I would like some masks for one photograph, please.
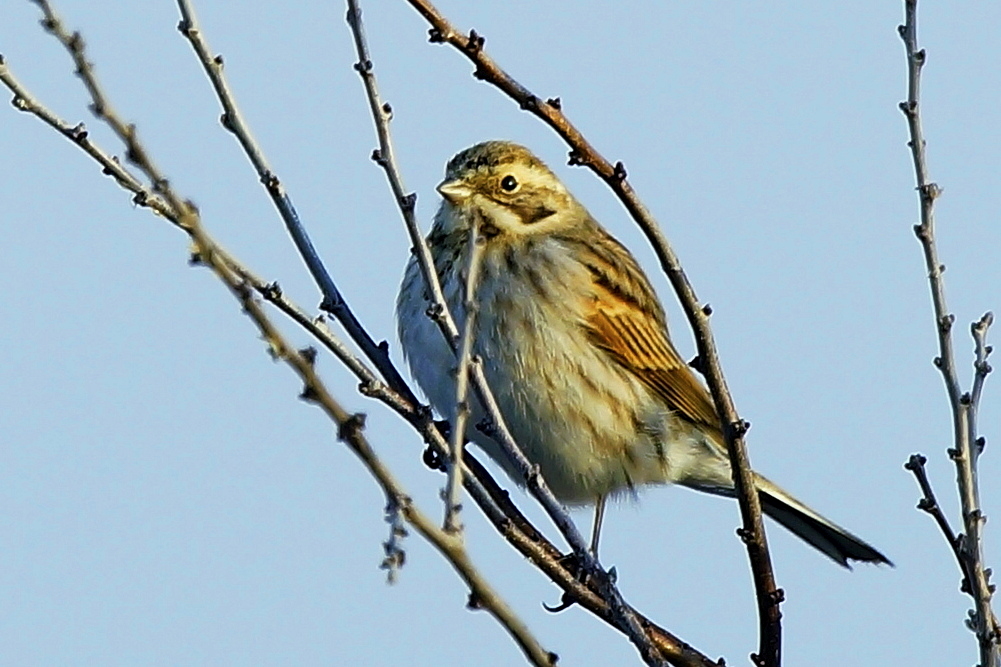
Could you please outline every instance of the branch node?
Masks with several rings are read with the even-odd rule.
[[[701,356],[697,354],[696,356],[691,359],[688,363],[689,366],[694,369],[701,374],[705,376],[705,365]]]
[[[429,445],[423,452],[422,457],[423,462],[429,469],[443,472],[447,471],[443,458]]]
[[[307,364],[312,367],[314,366],[317,358],[317,349],[312,346],[308,346],[299,350],[298,349],[298,354],[302,357]]]
[[[281,287],[277,281],[274,281],[264,286],[264,287],[261,291],[262,296],[267,300],[271,301],[275,301],[281,298],[283,294]]]
[[[381,383],[374,380],[359,381],[358,389],[359,393],[366,397],[373,398],[378,397],[381,389]]]
[[[712,306],[707,303],[702,306],[701,310],[703,314],[707,317],[711,316],[713,312]]]
[[[923,200],[927,203],[932,203],[942,194],[943,190],[935,183],[926,183],[918,188],[920,194]]]
[[[438,29],[434,27],[428,30],[429,40],[427,40],[431,43],[444,43],[446,39],[445,35]]]
[[[626,179],[627,173],[624,165],[622,161],[617,161],[614,166],[612,175],[612,179],[620,183]]]
[[[88,137],[88,132],[83,122],[79,122],[70,132],[70,136],[76,143],[81,144],[85,142]]]
[[[547,98],[546,103],[552,107],[558,110],[562,110],[562,103],[560,97]]]
[[[273,194],[277,194],[281,184],[277,175],[270,171],[266,171],[261,177],[262,184]]]
[[[913,471],[924,466],[927,462],[927,458],[920,454],[912,454],[904,465],[906,470]]]
[[[361,436],[361,431],[365,428],[366,416],[364,413],[354,413],[338,426],[338,439],[344,441],[350,440]]]
[[[471,29],[469,33],[465,49],[470,55],[477,55],[481,52],[485,42],[485,37],[477,33],[476,29]]]

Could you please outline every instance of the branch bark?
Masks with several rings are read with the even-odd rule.
[[[947,450],[956,467],[964,533],[955,537],[940,512],[932,513],[951,546],[963,576],[962,590],[970,595],[974,603],[967,624],[977,637],[981,667],[999,667],[1001,663],[1001,628],[991,606],[994,587],[989,583],[990,570],[985,567],[982,532],[986,519],[981,508],[977,475],[977,460],[983,448],[983,439],[977,436],[976,417],[984,381],[991,368],[986,361],[991,349],[986,345],[986,336],[994,315],[987,313],[971,326],[971,330],[975,343],[974,379],[972,392],[962,393],[957,375],[951,331],[956,317],[948,311],[943,278],[944,265],[940,263],[935,236],[934,204],[942,192],[940,186],[930,180],[920,109],[921,75],[927,54],[917,46],[917,0],[905,0],[905,22],[897,28],[905,48],[908,72],[907,99],[899,105],[907,120],[912,158],[919,200],[920,222],[913,228],[922,246],[928,276],[938,337],[939,355],[933,360],[943,378],[952,413],[954,447]],[[924,493],[920,508],[931,511],[927,506],[937,507],[924,471],[924,457],[911,456],[907,467],[916,475]]]

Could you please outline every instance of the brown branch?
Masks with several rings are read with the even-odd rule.
[[[743,523],[739,533],[746,545],[754,579],[759,613],[759,652],[751,658],[759,665],[780,665],[781,641],[780,605],[785,595],[776,585],[763,525],[760,504],[743,438],[750,424],[739,417],[720,367],[719,356],[709,323],[711,308],[700,303],[677,257],[657,223],[627,180],[625,166],[620,162],[612,164],[595,149],[565,115],[559,98],[541,99],[503,70],[483,49],[485,38],[472,29],[467,35],[460,33],[428,0],[406,0],[431,25],[429,41],[448,43],[467,57],[475,65],[474,76],[495,86],[519,104],[520,108],[538,117],[553,129],[570,147],[569,164],[588,167],[604,181],[619,198],[648,239],[686,314],[695,336],[700,363],[722,423]]]
[[[952,329],[955,319],[946,305],[943,275],[944,268],[939,259],[935,236],[934,202],[942,192],[939,186],[930,180],[920,110],[921,72],[926,60],[926,52],[917,46],[917,0],[905,0],[905,23],[897,28],[905,48],[908,70],[907,99],[899,105],[907,120],[911,151],[919,200],[920,222],[914,228],[924,254],[938,336],[939,354],[933,361],[943,377],[952,413],[954,447],[949,449],[949,455],[955,464],[965,534],[949,539],[964,577],[963,590],[971,596],[975,607],[967,623],[977,637],[982,667],[999,667],[1001,663],[1001,629],[990,604],[994,588],[989,582],[990,571],[984,563],[982,530],[986,520],[980,505],[976,466],[982,444],[976,433],[976,416],[983,384],[990,367],[987,363],[986,335],[993,318],[990,312],[973,324],[972,331],[975,342],[975,374],[972,393],[962,393],[957,375],[952,339]],[[923,466],[913,469],[916,476]]]

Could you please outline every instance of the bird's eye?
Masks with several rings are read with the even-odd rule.
[[[501,188],[507,192],[514,192],[518,187],[518,182],[516,178],[511,175],[507,175],[502,179],[501,184]]]

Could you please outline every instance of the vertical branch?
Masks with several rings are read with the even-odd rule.
[[[456,371],[456,388],[455,415],[452,423],[450,459],[448,470],[448,485],[446,493],[446,506],[445,529],[451,532],[461,532],[461,524],[458,517],[460,511],[463,449],[466,438],[466,430],[470,409],[468,398],[469,381],[472,365],[479,360],[474,361],[472,352],[476,322],[479,309],[476,294],[484,249],[484,238],[479,235],[479,221],[470,226],[468,245],[468,255],[465,284],[465,319],[458,346],[458,359]]]
[[[926,52],[917,46],[917,0],[905,0],[905,23],[897,28],[904,44],[908,68],[907,99],[899,104],[908,124],[911,151],[919,199],[920,221],[914,228],[924,254],[938,335],[939,354],[934,361],[943,378],[952,413],[954,446],[948,452],[957,469],[957,480],[965,532],[950,540],[964,578],[961,589],[972,597],[975,608],[969,612],[967,624],[977,637],[980,651],[981,667],[999,667],[1001,663],[1001,629],[990,605],[994,587],[989,582],[990,571],[984,565],[982,530],[986,519],[980,505],[976,466],[984,440],[976,436],[976,415],[984,381],[990,369],[986,359],[991,349],[986,345],[986,335],[993,318],[989,312],[971,326],[975,344],[975,374],[972,392],[963,394],[957,377],[951,330],[956,319],[947,309],[943,278],[944,266],[940,263],[935,236],[934,203],[941,193],[939,186],[930,180],[920,110],[920,89],[922,69],[926,61]]]

